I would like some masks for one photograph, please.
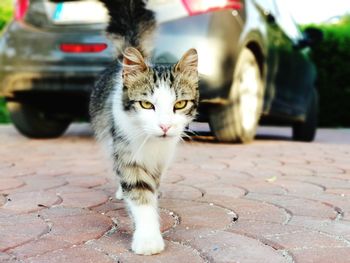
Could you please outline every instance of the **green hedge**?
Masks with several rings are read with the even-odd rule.
[[[11,19],[13,11],[13,1],[11,0],[0,0],[0,32],[9,20]],[[8,113],[5,106],[5,102],[3,98],[0,98],[0,123],[7,123],[10,121],[9,118]]]
[[[322,29],[324,36],[323,42],[312,49],[312,57],[316,64],[318,72],[318,79],[317,84],[320,95],[320,127],[350,127],[350,14],[336,24],[319,25],[315,27]]]
[[[12,16],[13,10],[13,1],[11,0],[1,0],[0,3],[0,32],[2,29]]]
[[[9,123],[10,121],[8,113],[6,109],[5,102],[3,98],[0,98],[0,124],[3,123]]]

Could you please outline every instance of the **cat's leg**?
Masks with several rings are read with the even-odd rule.
[[[118,188],[116,194],[116,199],[119,200],[123,200],[123,191],[120,183],[118,183]]]
[[[134,231],[132,245],[132,250],[137,254],[148,255],[157,254],[164,250],[164,242],[160,231],[160,227],[158,211],[158,206],[156,186],[156,182],[152,181],[152,176],[148,175],[142,168],[135,166],[127,168],[124,172],[121,184],[123,189],[124,199],[130,211],[134,221],[135,230]]]
[[[149,202],[146,204],[140,204],[132,200],[128,199],[126,201],[128,205],[134,219],[135,226],[135,230],[133,236],[132,246],[132,250],[137,254],[150,255],[159,253],[164,250],[164,242],[160,230],[159,218],[157,204],[157,199],[156,195],[152,194],[152,196],[148,197]]]

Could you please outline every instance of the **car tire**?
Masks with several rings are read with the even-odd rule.
[[[257,126],[261,115],[263,102],[263,83],[262,76],[259,65],[255,56],[251,50],[247,48],[244,48],[238,57],[233,77],[233,81],[230,92],[228,104],[219,108],[212,110],[209,115],[209,125],[214,135],[219,141],[228,142],[238,142],[247,143],[253,140],[256,134]]]
[[[310,142],[314,140],[316,133],[318,124],[318,120],[319,102],[318,93],[316,89],[313,89],[312,94],[311,94],[307,108],[306,117],[304,122],[300,122],[294,123],[292,128],[293,134],[293,140],[298,141],[306,142]]]
[[[7,108],[9,112],[12,121],[14,125],[20,133],[30,138],[55,138],[61,136],[65,132],[71,122],[67,120],[58,120],[47,117],[45,113],[36,108],[24,103],[14,102],[7,102]]]

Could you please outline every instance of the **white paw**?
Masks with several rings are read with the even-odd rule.
[[[145,236],[145,235],[141,233],[135,232],[132,244],[132,249],[136,254],[145,255],[150,255],[157,254],[164,250],[165,245],[162,237],[160,233],[159,232],[154,234]]]
[[[123,192],[121,187],[119,186],[117,191],[116,194],[116,199],[121,200],[123,200]]]

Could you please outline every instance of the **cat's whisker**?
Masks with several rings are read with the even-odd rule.
[[[192,134],[196,136],[198,136],[198,133],[193,130],[189,128],[188,129],[187,128],[185,132],[191,133]]]

